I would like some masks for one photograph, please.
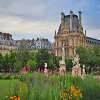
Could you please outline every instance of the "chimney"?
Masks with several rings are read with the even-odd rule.
[[[83,24],[81,22],[82,18],[81,17],[82,13],[83,12],[79,11],[79,25]]]
[[[56,38],[56,34],[57,36],[56,31],[55,29],[55,33],[54,37]]]
[[[72,32],[73,31],[72,27],[73,15],[73,11],[70,11],[70,32]]]
[[[85,31],[85,37],[86,35],[86,29]]]
[[[65,23],[64,22],[64,19],[65,15],[62,11],[61,14],[61,24]]]

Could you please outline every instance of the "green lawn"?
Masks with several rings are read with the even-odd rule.
[[[2,98],[9,95],[11,95],[9,94],[13,92],[13,87],[18,83],[20,82],[17,80],[5,80],[1,79],[0,82],[0,100],[4,99]]]

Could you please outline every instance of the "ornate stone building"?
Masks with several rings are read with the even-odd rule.
[[[48,39],[42,38],[38,38],[34,41],[35,43],[35,49],[48,49],[46,50],[51,51],[52,47],[51,43]]]
[[[75,49],[76,47],[82,45],[80,46],[85,46],[86,42],[85,39],[86,37],[83,31],[83,27],[81,21],[82,17],[81,19],[81,11],[79,11],[79,16],[75,15],[72,10],[71,12],[70,10],[70,14],[69,15],[65,15],[62,11],[61,16],[61,23],[59,27],[58,32],[55,31],[55,37],[54,35],[55,40],[54,45],[54,51],[55,55],[60,57],[62,54],[62,46],[64,46],[65,52],[65,57],[72,58],[75,53]]]
[[[8,51],[14,50],[16,48],[14,44],[14,42],[12,38],[12,35],[9,33],[4,33],[0,32],[0,53],[5,54],[10,52]]]
[[[86,37],[86,47],[91,47],[96,46],[100,46],[100,40],[89,37]]]

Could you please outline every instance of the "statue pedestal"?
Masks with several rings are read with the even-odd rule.
[[[46,67],[44,70],[44,74],[47,75],[48,75],[48,69]]]
[[[74,66],[72,69],[72,75],[73,77],[77,77],[77,76],[81,77],[81,67]]]
[[[60,67],[59,70],[60,75],[65,75],[66,73],[66,65],[64,61],[60,61],[59,64]]]

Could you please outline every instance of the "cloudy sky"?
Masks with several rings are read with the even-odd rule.
[[[82,18],[82,22],[85,30],[86,28],[87,32],[87,35],[95,38],[100,39],[100,0],[0,0],[0,31],[3,32],[10,32],[13,36],[14,39],[18,39],[27,38],[31,39],[34,37],[45,37],[49,39],[51,41],[53,41],[54,31],[58,29],[60,22],[60,13],[63,12],[66,14],[69,14],[69,11],[72,10],[77,14],[80,9],[83,13]]]

